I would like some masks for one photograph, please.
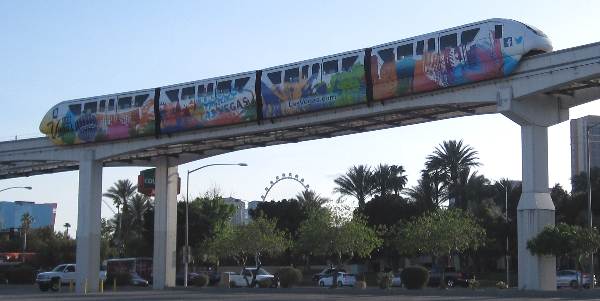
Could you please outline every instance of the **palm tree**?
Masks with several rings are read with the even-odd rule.
[[[372,179],[374,192],[378,193],[382,196],[387,195],[392,193],[399,196],[401,190],[403,189],[407,181],[407,177],[403,173],[405,172],[404,168],[400,165],[394,165],[380,164],[374,172]]]
[[[412,201],[416,203],[418,208],[423,212],[434,210],[440,207],[444,200],[446,200],[446,192],[442,177],[436,171],[428,172],[424,169],[421,174],[421,179],[419,179],[417,185],[411,188],[407,189],[406,194]]]
[[[27,235],[30,228],[34,221],[34,218],[27,212],[22,215],[21,220],[21,230],[24,236],[23,243],[23,251],[26,251],[27,241]]]
[[[137,186],[133,184],[130,180],[126,179],[124,180],[119,180],[103,194],[103,196],[112,199],[114,203],[117,208],[118,221],[118,225],[117,232],[119,233],[118,238],[122,247],[122,242],[123,238],[122,231],[122,215],[128,215],[129,208],[128,203],[129,199],[136,193]]]
[[[334,180],[335,184],[339,187],[334,188],[334,192],[337,192],[343,195],[347,195],[354,196],[358,201],[359,207],[364,206],[367,198],[372,194],[373,190],[372,178],[373,174],[369,166],[364,165],[350,167],[346,174],[339,177]]]
[[[461,175],[464,180],[464,174],[469,172],[471,167],[479,166],[477,152],[471,147],[467,145],[463,145],[463,141],[450,140],[445,141],[436,148],[433,153],[427,157],[426,166],[426,170],[430,172],[436,171],[443,176],[443,180],[448,190],[448,199],[454,199],[454,206],[460,208],[465,209],[463,197],[460,192],[460,187],[466,183],[461,181]]]
[[[149,209],[149,198],[142,194],[136,194],[131,197],[127,205],[128,209],[128,214],[125,216],[126,220],[126,224],[132,225],[135,228],[141,228],[143,225],[143,220],[145,212]]]
[[[69,229],[71,226],[71,224],[67,222],[67,224],[66,222],[63,226],[67,229],[65,231],[65,235],[68,239],[68,235]]]
[[[309,211],[315,210],[321,208],[325,204],[331,200],[322,197],[314,191],[308,189],[301,192],[296,195],[296,199],[301,206]]]

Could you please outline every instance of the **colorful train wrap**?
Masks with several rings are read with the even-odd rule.
[[[61,102],[50,109],[40,124],[40,131],[49,137],[55,144],[62,145],[129,139],[145,136],[167,134],[190,130],[266,120],[287,116],[395,98],[510,75],[515,69],[523,56],[552,51],[551,42],[540,30],[516,21],[504,19],[490,19],[373,47],[256,71],[145,90],[94,97]]]

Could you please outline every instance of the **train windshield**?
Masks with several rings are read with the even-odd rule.
[[[542,32],[542,31],[537,28],[533,26],[522,23],[525,27],[535,33],[536,35],[547,38],[547,35]]]

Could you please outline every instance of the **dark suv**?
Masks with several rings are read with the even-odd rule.
[[[463,273],[459,272],[458,273],[454,267],[446,267],[445,270],[444,277],[446,286],[449,287],[459,286],[468,287],[469,277]],[[429,280],[428,285],[433,287],[440,286],[440,282],[442,275],[442,269],[439,267],[433,267],[429,273]]]

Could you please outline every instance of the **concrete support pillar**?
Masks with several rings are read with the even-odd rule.
[[[556,261],[554,256],[533,256],[526,247],[527,241],[534,237],[548,225],[555,225],[555,208],[549,192],[548,173],[548,141],[547,126],[525,125],[521,127],[522,143],[522,193],[517,210],[518,246],[518,280],[520,289],[533,290],[556,290]]]
[[[556,290],[556,261],[554,256],[532,256],[526,247],[527,241],[534,237],[548,225],[555,225],[555,208],[550,195],[548,179],[548,135],[547,128],[568,119],[568,109],[561,106],[560,98],[555,96],[542,94],[528,96],[517,100],[513,98],[513,87],[503,87],[498,90],[497,106],[498,111],[521,126],[522,150],[522,194],[517,209],[518,249],[518,279],[519,289],[530,290]]]
[[[155,205],[154,228],[154,244],[153,267],[153,289],[162,289],[175,286],[176,258],[176,239],[177,233],[176,229],[177,219],[177,202],[178,176],[177,167],[169,167],[168,158],[162,157],[157,160],[157,165],[155,177]]]
[[[100,250],[101,201],[102,193],[102,163],[94,160],[94,152],[90,151],[85,153],[79,165],[78,217],[76,239],[77,244],[76,249],[76,270],[77,274],[76,283],[76,293],[94,292],[98,292],[99,286]]]

